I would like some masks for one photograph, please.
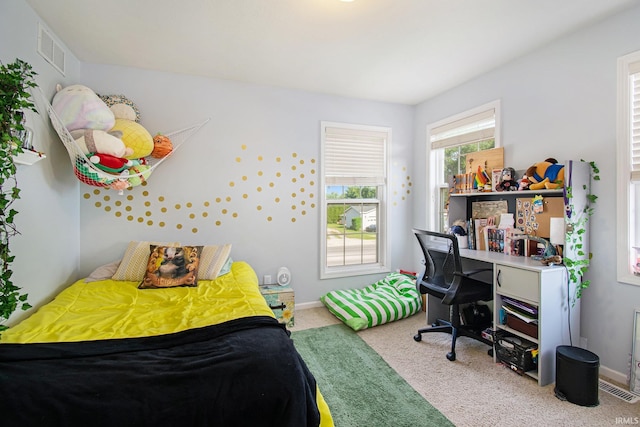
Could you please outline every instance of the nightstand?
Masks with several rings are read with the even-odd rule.
[[[260,291],[279,322],[284,324],[289,327],[294,326],[294,304],[295,306],[294,292],[292,288],[288,286],[272,285],[260,285]]]

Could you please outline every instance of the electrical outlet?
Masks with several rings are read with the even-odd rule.
[[[270,275],[264,275],[263,278],[263,284],[268,285],[272,284],[272,276]]]

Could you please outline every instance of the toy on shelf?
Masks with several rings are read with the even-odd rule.
[[[557,160],[553,158],[549,158],[542,162],[539,162],[533,165],[526,170],[525,174],[530,182],[529,188],[530,190],[551,189],[558,189],[564,187],[564,165],[559,165]]]
[[[496,191],[514,191],[518,190],[518,183],[515,179],[516,173],[514,168],[509,167],[503,168],[500,176],[500,180],[496,187]]]

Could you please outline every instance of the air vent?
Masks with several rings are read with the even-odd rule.
[[[65,52],[60,44],[56,42],[56,41],[52,34],[39,22],[38,47],[38,53],[64,76],[65,74]]]
[[[617,386],[603,380],[599,378],[599,389],[615,396],[629,403],[635,403],[639,401],[639,397],[634,395],[623,389]]]

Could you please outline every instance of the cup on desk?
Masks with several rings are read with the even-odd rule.
[[[458,245],[459,249],[464,249],[468,248],[468,237],[466,236],[456,235],[458,241]]]

